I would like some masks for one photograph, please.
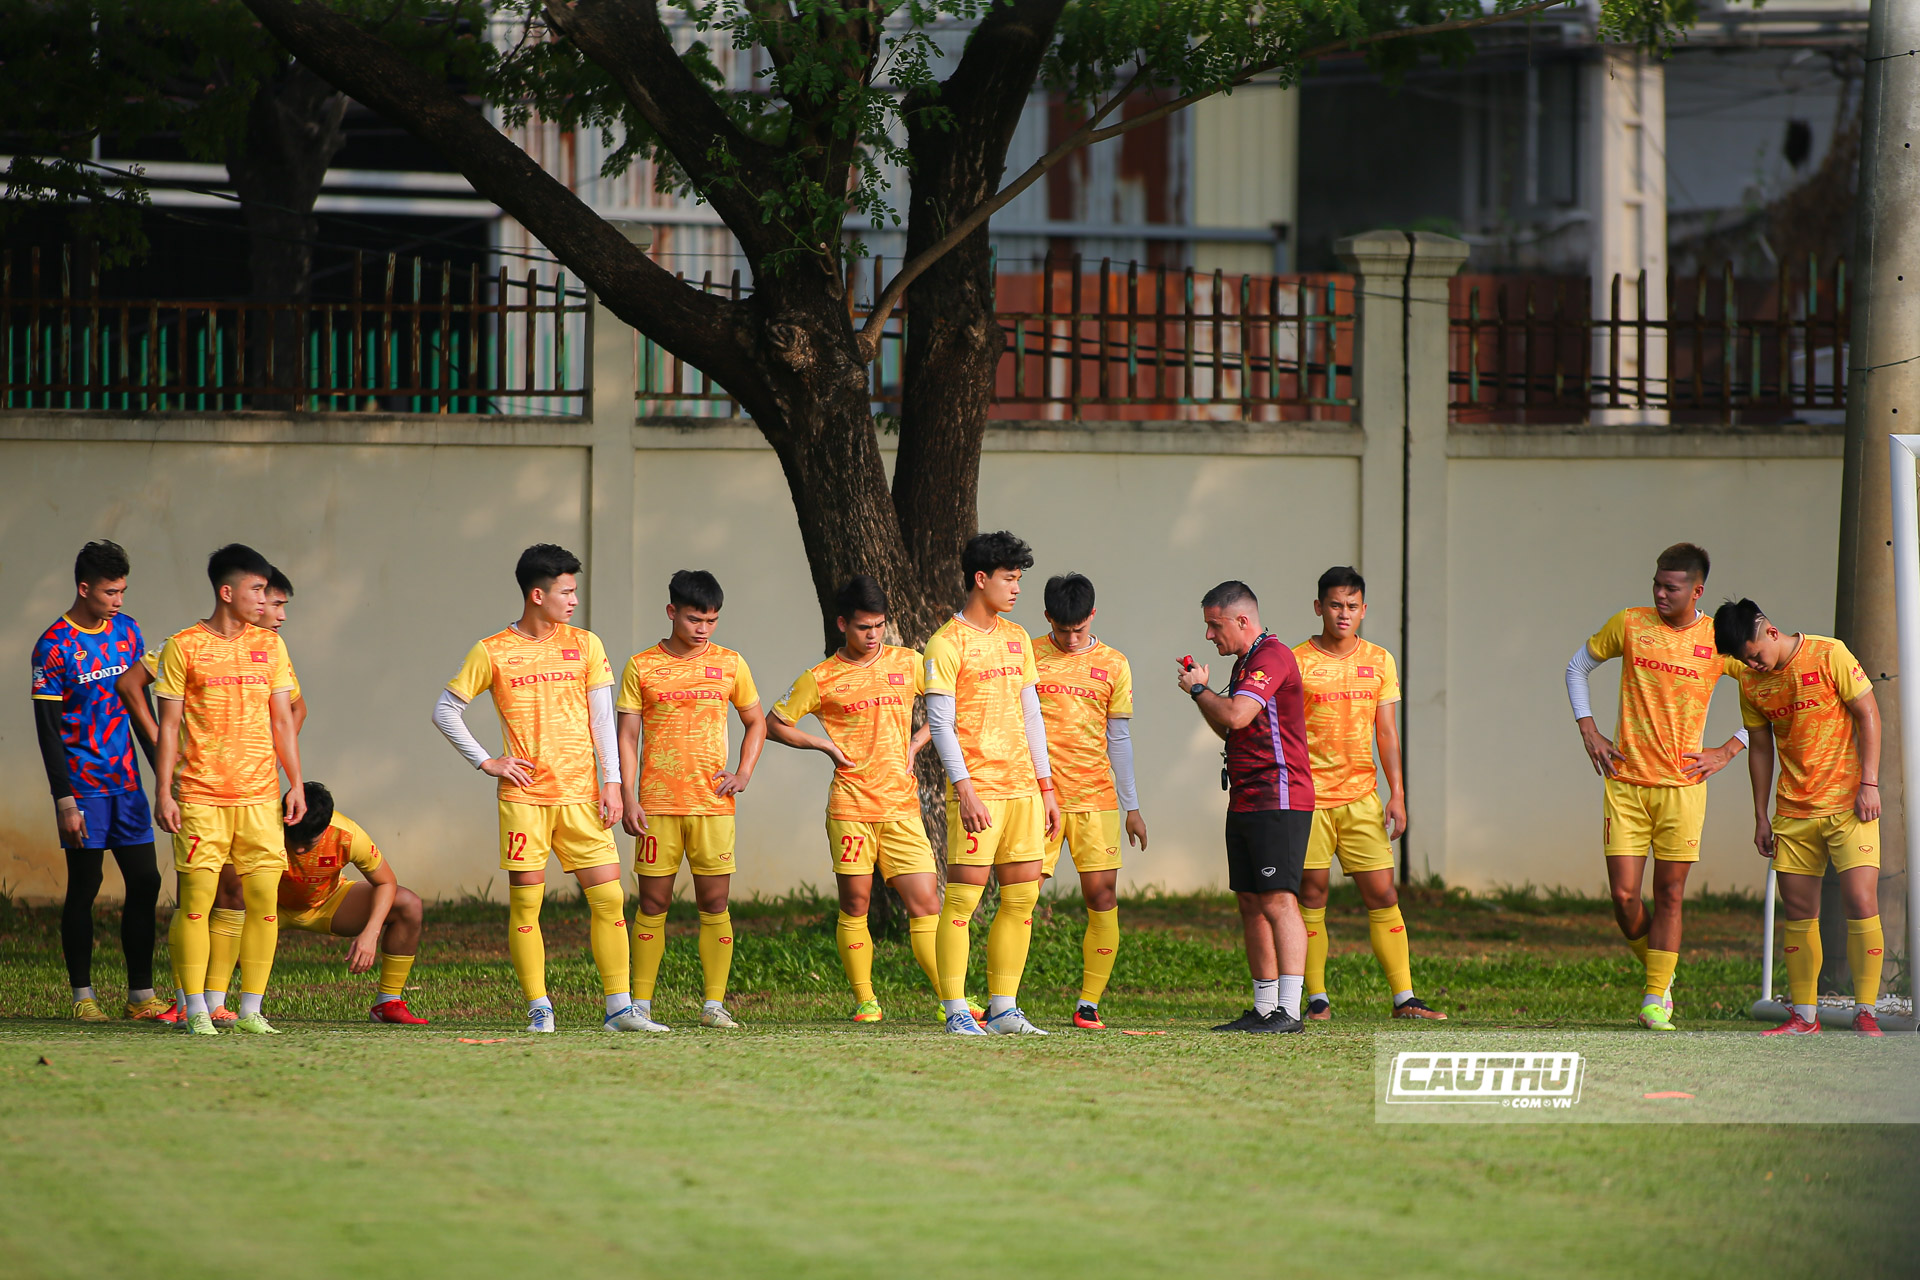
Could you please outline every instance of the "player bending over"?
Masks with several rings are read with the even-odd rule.
[[[568,622],[578,606],[579,559],[555,544],[538,544],[523,551],[514,571],[524,607],[518,621],[476,643],[434,707],[433,722],[472,766],[497,779],[501,867],[510,878],[509,955],[528,1004],[527,1032],[552,1033],[557,1025],[545,983],[545,947],[539,923],[549,854],[557,855],[562,871],[574,876],[590,909],[589,942],[603,985],[605,1030],[621,1032],[651,1029],[631,998],[619,860],[610,828],[622,815],[619,760],[615,744],[612,674],[599,637]],[[465,708],[482,691],[490,692],[502,729],[503,752],[490,757],[463,721]]]
[[[71,606],[41,635],[32,653],[34,718],[69,878],[61,918],[61,942],[72,990],[73,1017],[84,1022],[107,1022],[92,990],[93,907],[101,882],[105,852],[111,850],[126,882],[120,932],[128,978],[127,1017],[155,1021],[168,1006],[151,988],[155,916],[160,885],[150,811],[139,774],[128,717],[116,694],[115,678],[137,663],[144,646],[139,625],[122,610],[130,567],[125,551],[112,541],[98,541],[83,546],[74,563],[75,595]]]
[[[975,1035],[984,1033],[964,998],[972,916],[991,873],[999,880],[1000,902],[988,938],[989,1005],[985,1033],[1046,1035],[1018,1008],[1017,997],[1030,946],[1032,917],[1038,900],[1046,845],[1061,829],[1060,811],[1051,776],[1032,644],[1028,633],[1005,617],[1018,599],[1023,572],[1034,564],[1030,547],[1011,533],[1002,531],[977,535],[962,549],[965,606],[931,636],[925,648],[927,718],[932,740],[948,776],[946,847],[948,879],[936,944],[941,996],[949,1033]]]
[[[1048,841],[1042,875],[1051,878],[1064,844],[1079,875],[1088,921],[1082,943],[1083,977],[1073,1021],[1078,1028],[1105,1029],[1097,1008],[1114,968],[1120,938],[1116,883],[1121,866],[1123,818],[1126,838],[1144,852],[1148,837],[1136,794],[1129,726],[1133,710],[1132,675],[1126,657],[1091,634],[1096,609],[1094,585],[1083,575],[1071,573],[1049,579],[1043,596],[1050,632],[1035,642],[1034,655],[1047,748],[1062,815],[1060,831]]]
[[[1884,936],[1878,911],[1881,723],[1869,681],[1854,655],[1838,640],[1810,634],[1783,635],[1750,598],[1721,605],[1713,620],[1718,651],[1738,660],[1742,717],[1753,738],[1749,769],[1755,808],[1755,843],[1761,855],[1772,859],[1786,916],[1784,934],[1792,1013],[1788,1023],[1761,1033],[1768,1036],[1818,1034],[1818,979],[1823,960],[1818,918],[1822,877],[1830,861],[1838,874],[1847,912],[1848,956],[1855,998],[1854,1031],[1863,1036],[1882,1037],[1875,1014],[1883,963]],[[1781,762],[1777,790],[1773,778],[1776,751]],[[1774,792],[1774,814],[1769,822],[1768,792]]]
[[[827,801],[827,841],[840,899],[835,939],[855,1001],[853,1022],[880,1022],[884,1016],[872,986],[873,949],[868,919],[876,866],[883,881],[898,894],[908,915],[911,948],[938,999],[939,981],[936,951],[940,899],[935,861],[923,823],[912,763],[930,733],[912,727],[914,698],[923,692],[922,656],[914,650],[885,644],[889,602],[874,578],[856,574],[839,590],[836,625],[843,635],[843,647],[797,678],[767,720],[767,736],[790,747],[820,751],[835,763]],[[811,713],[827,734],[817,738],[796,727]]]
[[[1366,611],[1364,578],[1352,567],[1337,566],[1320,575],[1314,608],[1322,623],[1322,633],[1293,647],[1302,678],[1307,739],[1316,801],[1300,894],[1301,915],[1307,932],[1305,987],[1308,1020],[1328,1020],[1332,1013],[1324,979],[1329,943],[1325,922],[1331,863],[1337,855],[1344,873],[1354,881],[1368,910],[1370,943],[1388,983],[1394,1018],[1446,1019],[1418,998],[1412,988],[1409,941],[1394,882],[1395,862],[1391,841],[1405,836],[1408,822],[1394,704],[1401,698],[1394,659],[1385,649],[1358,636]],[[1375,750],[1391,794],[1383,807],[1376,783]]]
[[[281,878],[278,898],[282,927],[352,939],[347,958],[349,973],[359,975],[378,966],[378,994],[369,1014],[370,1022],[424,1026],[428,1020],[411,1013],[402,994],[417,953],[422,925],[422,903],[415,893],[399,885],[393,869],[362,827],[336,810],[329,790],[316,781],[305,782],[306,813],[286,830],[288,869]],[[343,876],[349,864],[358,869],[365,880],[350,884]]]
[[[739,1025],[724,1007],[734,942],[728,895],[735,854],[735,796],[745,791],[764,745],[767,727],[748,665],[740,654],[711,642],[725,596],[712,573],[682,569],[669,581],[669,636],[627,661],[617,703],[622,770],[627,782],[625,829],[634,837],[639,902],[632,943],[637,1006],[651,1020],[651,1002],[666,944],[666,918],[681,861],[689,864],[699,916],[699,951],[704,983],[703,1027],[732,1030]],[[736,709],[744,729],[737,768],[728,770],[728,703]]]
[[[153,692],[159,701],[156,759],[156,810],[160,827],[173,835],[174,861],[179,883],[170,939],[180,1009],[192,1034],[217,1035],[204,997],[209,947],[208,917],[222,866],[232,863],[241,878],[245,915],[240,946],[241,1008],[233,1029],[258,1034],[274,1034],[261,1009],[277,942],[278,884],[286,863],[284,827],[300,821],[306,803],[290,693],[296,684],[291,661],[277,634],[252,625],[263,609],[271,567],[253,548],[233,543],[210,556],[207,572],[216,597],[208,619],[169,638],[161,650]],[[288,796],[282,805],[275,761],[287,781]]]
[[[1638,1022],[1649,1030],[1673,1031],[1671,987],[1681,944],[1683,898],[1688,872],[1697,859],[1706,806],[1705,780],[1729,763],[1747,743],[1744,729],[1720,747],[1702,750],[1701,739],[1713,689],[1721,675],[1736,675],[1739,665],[1715,651],[1713,621],[1697,608],[1711,565],[1706,551],[1683,542],[1665,549],[1656,560],[1652,607],[1630,607],[1616,614],[1574,654],[1566,669],[1566,689],[1585,748],[1604,784],[1603,845],[1616,922],[1646,973]],[[1596,727],[1590,701],[1589,674],[1613,657],[1622,659],[1616,736],[1610,741]],[[1649,915],[1641,899],[1648,850],[1654,858],[1653,912]]]

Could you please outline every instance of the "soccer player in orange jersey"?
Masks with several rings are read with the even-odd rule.
[[[260,1010],[277,940],[277,889],[285,863],[284,825],[299,822],[306,804],[290,694],[295,682],[292,665],[278,636],[252,624],[263,608],[271,566],[252,548],[234,543],[215,552],[207,564],[216,604],[208,619],[169,638],[162,649],[154,692],[160,703],[155,768],[157,821],[172,836],[179,895],[171,931],[178,999],[192,1034],[216,1035],[204,995],[209,943],[207,914],[214,899],[220,868],[231,860],[242,878],[246,914],[240,949],[243,996],[235,1030],[274,1034]],[[279,793],[276,764],[289,784],[284,806]]]
[[[1406,925],[1398,905],[1392,840],[1403,837],[1408,824],[1395,705],[1401,698],[1394,659],[1384,648],[1361,638],[1358,631],[1366,613],[1365,579],[1352,567],[1337,566],[1320,575],[1314,607],[1322,622],[1321,633],[1293,647],[1302,677],[1306,732],[1314,783],[1315,811],[1299,896],[1308,939],[1305,980],[1308,1020],[1328,1020],[1332,1013],[1324,979],[1329,942],[1325,922],[1331,865],[1335,857],[1356,885],[1369,915],[1369,938],[1391,993],[1394,1018],[1444,1019],[1446,1015],[1430,1008],[1413,992]],[[1376,783],[1375,749],[1390,792],[1383,807]]]
[[[1052,782],[1031,637],[1005,616],[1017,602],[1023,572],[1034,564],[1031,549],[1012,533],[1002,531],[974,536],[962,550],[962,572],[967,595],[963,608],[929,638],[924,654],[930,736],[949,778],[946,841],[948,880],[936,945],[942,1000],[950,1033],[976,1035],[984,1032],[964,997],[971,923],[990,873],[998,879],[1001,900],[988,937],[989,1009],[984,1031],[991,1034],[1045,1034],[1018,1007],[1017,996],[1029,950],[1032,918],[1039,894],[1046,845],[1061,829],[1060,807]]]
[[[699,949],[704,983],[703,1027],[734,1030],[738,1024],[724,1006],[734,938],[727,897],[735,860],[735,797],[747,789],[768,730],[749,667],[740,654],[711,642],[725,596],[714,575],[703,570],[679,570],[669,582],[669,637],[628,659],[618,699],[620,756],[627,784],[625,828],[634,838],[639,900],[632,943],[637,1005],[647,1017],[666,943],[666,917],[681,861],[689,864],[699,916]],[[728,704],[736,709],[744,729],[737,767],[728,770]]]
[[[390,863],[361,826],[336,810],[329,790],[316,781],[305,782],[306,812],[286,830],[288,869],[281,877],[278,896],[282,927],[352,939],[347,958],[348,972],[359,975],[378,967],[378,993],[368,1015],[369,1022],[397,1025],[425,1025],[428,1020],[411,1012],[404,997],[405,984],[415,959],[422,929],[422,903],[416,894],[400,885]],[[364,879],[356,884],[343,878],[349,865],[359,870]]]
[[[1786,918],[1784,932],[1792,1014],[1788,1023],[1762,1033],[1769,1036],[1817,1034],[1818,975],[1823,961],[1818,918],[1822,878],[1830,861],[1838,874],[1848,920],[1848,959],[1854,987],[1854,1031],[1865,1037],[1882,1037],[1875,1012],[1883,964],[1884,935],[1878,911],[1881,723],[1871,685],[1856,657],[1839,640],[1810,634],[1783,635],[1751,599],[1723,604],[1713,619],[1717,649],[1742,663],[1738,676],[1743,721],[1753,737],[1749,766],[1756,820],[1755,843],[1761,855],[1772,859]],[[1781,763],[1777,789],[1773,778],[1776,752]]]
[[[652,1029],[631,1000],[619,862],[610,827],[622,817],[621,774],[615,740],[613,680],[602,642],[592,632],[569,625],[577,606],[580,561],[563,547],[539,543],[523,552],[514,570],[524,605],[518,621],[475,644],[434,708],[434,723],[471,765],[498,780],[500,862],[510,884],[509,953],[528,1005],[528,1032],[545,1033],[556,1030],[555,1014],[545,986],[545,951],[539,921],[549,854],[578,882],[590,909],[590,948],[602,981],[606,1031],[631,1032]],[[503,752],[493,757],[475,739],[462,718],[468,703],[482,691],[490,692],[502,726]]]
[[[1702,749],[1701,738],[1714,685],[1722,675],[1734,675],[1739,665],[1715,651],[1712,619],[1697,609],[1711,565],[1705,550],[1683,542],[1663,550],[1655,565],[1652,607],[1630,607],[1615,615],[1574,654],[1565,671],[1568,695],[1585,749],[1604,784],[1603,837],[1610,890],[1619,927],[1646,971],[1639,1022],[1651,1030],[1673,1030],[1670,988],[1679,956],[1682,905],[1687,875],[1697,859],[1707,800],[1703,783],[1744,749],[1748,737],[1743,729],[1721,747]],[[1596,726],[1590,700],[1589,675],[1601,662],[1621,658],[1620,706],[1614,739],[1608,739]],[[1640,897],[1648,851],[1654,857],[1653,913],[1647,912]]]
[[[790,747],[819,751],[834,761],[825,828],[840,901],[835,938],[856,1003],[851,1020],[871,1024],[884,1018],[872,986],[873,949],[868,921],[875,871],[900,897],[908,916],[911,947],[938,999],[939,987],[936,947],[940,900],[935,859],[923,824],[912,762],[930,734],[912,727],[914,699],[923,692],[922,657],[917,651],[884,643],[889,609],[884,589],[870,576],[856,574],[839,590],[836,624],[844,636],[842,648],[798,677],[767,720],[768,737]],[[810,735],[797,726],[811,713],[827,736]]]
[[[1133,711],[1132,675],[1127,658],[1092,635],[1096,591],[1085,575],[1071,573],[1048,579],[1043,597],[1050,632],[1034,642],[1037,686],[1053,779],[1062,814],[1060,831],[1048,842],[1042,873],[1051,878],[1064,844],[1078,873],[1088,922],[1083,938],[1083,979],[1073,1019],[1075,1027],[1104,1030],[1098,1005],[1113,972],[1119,941],[1117,881],[1124,837],[1144,852],[1148,836],[1136,793],[1129,726]]]

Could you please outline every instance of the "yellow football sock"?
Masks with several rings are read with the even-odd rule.
[[[277,898],[281,872],[276,870],[241,875],[242,890],[246,905],[240,948],[241,992],[246,995],[264,996],[272,970],[277,944]]]
[[[1883,965],[1884,937],[1880,916],[1848,921],[1848,957],[1856,1004],[1871,1007],[1877,1004]]]
[[[1087,910],[1088,923],[1083,939],[1083,981],[1079,996],[1079,1001],[1097,1005],[1112,975],[1120,937],[1117,907],[1103,911]]]
[[[1644,996],[1664,996],[1671,984],[1679,958],[1678,952],[1649,949],[1647,958]]]
[[[726,993],[733,952],[733,932],[729,912],[724,910],[718,913],[699,912],[699,951],[704,980],[704,998],[709,1001],[724,1001]]]
[[[1029,950],[1033,914],[1038,901],[1041,885],[1039,881],[1001,885],[999,905],[989,932],[987,948],[988,995],[1010,998],[1017,997]]]
[[[947,884],[936,939],[936,960],[938,971],[938,993],[943,1000],[965,999],[965,986],[970,946],[970,920],[984,892],[984,886],[954,882]]]
[[[401,997],[415,959],[413,955],[391,955],[382,951],[380,955],[378,987],[379,995]]]
[[[616,995],[629,992],[629,952],[623,915],[624,893],[620,880],[611,880],[581,890],[590,908],[590,948],[602,981],[603,995]]]
[[[1395,906],[1369,910],[1369,936],[1373,951],[1385,975],[1390,992],[1396,995],[1412,989],[1409,947],[1405,922],[1399,907]]]
[[[937,942],[940,916],[936,915],[909,918],[909,941],[915,959],[925,974],[936,997],[940,995],[940,985],[937,955]]]
[[[1329,941],[1325,926],[1326,907],[1309,909],[1302,906],[1300,910],[1307,934],[1307,945],[1303,989],[1307,997],[1324,996],[1326,990],[1325,969],[1329,948]]]
[[[1791,1003],[1798,1005],[1818,1005],[1818,979],[1823,957],[1817,917],[1801,920],[1786,920],[1784,927],[1784,947]]]
[[[1627,943],[1638,962],[1645,968],[1650,948],[1649,935],[1644,935],[1640,938],[1627,938]]]
[[[209,946],[208,914],[217,892],[218,874],[215,870],[197,870],[178,871],[177,902],[169,930],[169,941],[177,984],[190,995],[203,995]]]
[[[540,916],[545,884],[510,885],[509,935],[508,939],[510,960],[528,1002],[546,997],[544,942],[540,924]]]
[[[208,914],[209,949],[205,983],[207,989],[224,992],[232,990],[231,983],[246,916],[245,910],[215,907]]]
[[[872,941],[867,915],[851,916],[843,911],[838,914],[836,930],[836,942],[845,972],[857,1003],[875,999],[871,979],[873,963]]]
[[[666,945],[666,911],[653,916],[637,913],[632,926],[632,971],[633,995],[636,1000],[652,1000]]]

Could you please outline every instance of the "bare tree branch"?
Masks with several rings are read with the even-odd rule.
[[[1137,129],[1284,65],[1281,59],[1248,66],[1220,88],[1189,94],[1160,104],[1151,110],[1101,130],[1097,123],[1128,97],[1141,82],[1145,67],[1076,131],[1033,163],[1026,171],[960,219],[932,246],[902,265],[879,298],[858,337],[865,358],[872,359],[886,321],[914,279],[1076,150]],[[1385,32],[1329,44],[1288,57],[1285,62],[1300,62],[1385,41],[1470,29],[1523,17],[1550,8],[1570,4],[1575,0],[1538,0],[1534,3],[1515,10]]]

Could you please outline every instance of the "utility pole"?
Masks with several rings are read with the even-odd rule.
[[[1874,685],[1883,728],[1880,776],[1882,800],[1880,906],[1889,938],[1905,937],[1907,876],[1905,826],[1909,816],[1901,781],[1901,721],[1896,680],[1920,678],[1898,669],[1894,604],[1888,434],[1920,432],[1920,51],[1920,4],[1912,0],[1872,0],[1863,89],[1860,167],[1849,284],[1854,288],[1848,363],[1846,436],[1835,631],[1859,659]],[[1822,919],[1843,917],[1837,899],[1829,906],[1824,893]],[[1913,985],[1917,957],[1907,956],[1910,990]]]

